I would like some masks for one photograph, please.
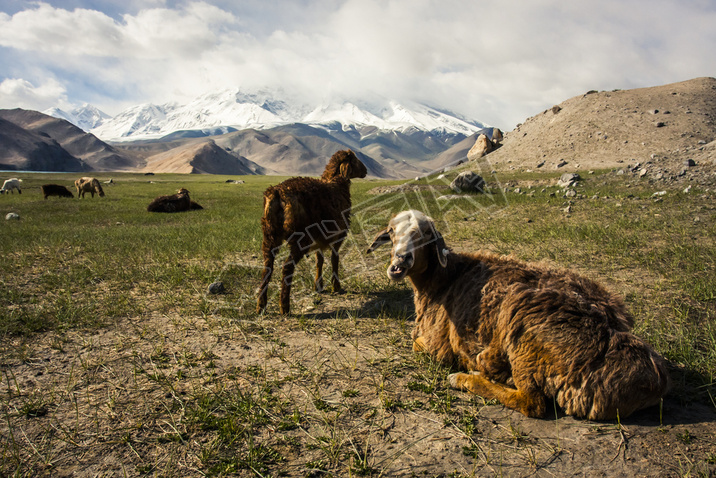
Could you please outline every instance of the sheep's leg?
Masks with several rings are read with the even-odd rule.
[[[317,293],[322,293],[324,289],[323,284],[322,272],[323,268],[324,260],[324,256],[321,250],[316,250],[316,268],[315,285],[315,289]]]
[[[292,245],[290,254],[283,266],[282,273],[282,285],[280,299],[280,313],[286,315],[290,314],[290,296],[293,277],[296,265],[300,261],[304,254],[297,245]]]
[[[424,337],[423,336],[419,336],[414,340],[412,348],[414,352],[419,353],[427,352],[427,350]]]
[[[339,268],[339,250],[342,244],[343,240],[341,239],[331,245],[331,253],[332,275],[332,284],[334,293],[343,293],[344,291],[341,286],[340,281],[338,276]]]
[[[275,259],[275,249],[270,249],[268,250],[264,249],[264,268],[259,290],[259,294],[257,304],[257,312],[262,312],[267,307],[268,291],[268,286],[270,282],[273,271]]]
[[[488,399],[496,399],[507,407],[518,411],[529,417],[540,418],[546,416],[546,401],[544,396],[537,391],[518,387],[517,389],[511,388],[499,383],[492,382],[479,373],[465,374],[467,373],[457,373],[449,375],[449,382],[452,387],[458,389],[465,389],[470,392]]]
[[[502,383],[508,383],[512,378],[511,366],[508,357],[502,349],[494,347],[488,347],[478,354],[476,358],[476,370],[481,373],[487,378]]]

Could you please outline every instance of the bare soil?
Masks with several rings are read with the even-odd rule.
[[[2,401],[8,403],[0,429],[6,455],[22,462],[21,471],[34,476],[203,476],[209,474],[240,476],[675,476],[714,476],[716,472],[716,406],[693,402],[683,396],[667,396],[662,406],[644,410],[619,422],[590,422],[556,414],[544,420],[529,419],[516,412],[446,386],[448,370],[411,351],[410,337],[412,302],[408,287],[383,293],[294,296],[294,317],[245,315],[240,307],[254,308],[249,292],[200,298],[211,304],[204,316],[188,317],[179,312],[154,313],[125,320],[103,330],[45,334],[30,341],[7,344],[17,357],[3,364]],[[253,412],[277,410],[271,403],[286,403],[285,416],[275,416],[252,429],[254,443],[269,446],[278,456],[257,468],[212,468],[222,429],[210,426],[203,412],[215,418],[226,414],[233,397],[253,397]],[[210,397],[223,397],[223,406],[201,408]],[[280,427],[291,413],[300,415],[295,427]],[[685,372],[674,367],[672,374],[678,382]],[[370,280],[381,281],[382,270],[375,270]],[[239,454],[247,452],[239,446],[224,453]]]

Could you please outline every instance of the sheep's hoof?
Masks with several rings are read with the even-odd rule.
[[[339,289],[334,289],[334,291],[333,293],[337,295],[341,295],[346,293],[346,290],[342,288],[337,288]]]
[[[459,389],[463,388],[460,382],[465,380],[461,380],[462,376],[466,375],[467,374],[459,373],[453,373],[448,376],[449,383],[451,387],[455,389]]]
[[[414,352],[419,353],[426,352],[425,339],[421,336],[417,337],[413,343],[413,347],[412,347]]]

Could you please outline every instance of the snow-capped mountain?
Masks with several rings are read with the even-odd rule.
[[[71,112],[67,112],[59,108],[52,108],[43,112],[44,114],[68,121],[78,127],[87,132],[100,126],[112,117],[93,106],[86,103],[81,106],[72,110]]]
[[[104,140],[118,141],[157,138],[179,131],[196,130],[212,134],[224,133],[227,128],[238,129],[266,129],[282,125],[297,123],[319,126],[340,124],[345,128],[371,126],[383,130],[404,131],[416,129],[423,131],[470,135],[486,126],[481,123],[419,103],[402,104],[391,100],[353,101],[344,100],[315,105],[307,104],[272,91],[244,92],[239,89],[233,89],[203,95],[186,104],[170,103],[161,105],[147,104],[134,106],[90,130],[94,135]]]

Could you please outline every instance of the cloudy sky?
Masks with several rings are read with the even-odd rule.
[[[48,2],[0,0],[0,108],[46,109],[55,106],[65,109],[88,102],[113,115],[135,104],[188,100],[206,92],[238,86],[245,89],[276,86],[312,101],[377,94],[398,100],[415,100],[452,110],[474,119],[509,130],[528,117],[587,90],[625,89],[666,84],[702,76],[716,76],[716,0],[613,0],[593,1],[527,0],[222,0],[200,1],[142,0],[64,0]]]

